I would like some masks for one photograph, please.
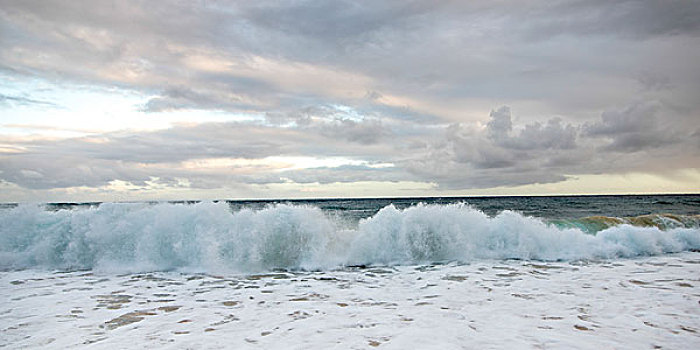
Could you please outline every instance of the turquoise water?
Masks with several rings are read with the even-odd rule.
[[[360,265],[396,265],[449,262],[467,262],[484,259],[510,259],[555,261],[626,258],[696,250],[700,250],[700,195],[675,196],[614,196],[366,199],[136,203],[35,204],[5,205],[0,211],[0,270],[35,268],[65,270],[93,269],[126,272],[183,270],[209,272],[214,271],[324,270]]]
[[[519,196],[497,197],[441,197],[395,198],[345,199],[233,201],[228,202],[234,210],[245,208],[262,208],[273,203],[284,203],[314,206],[326,211],[358,220],[372,216],[381,209],[389,205],[402,209],[419,204],[444,204],[465,203],[491,216],[506,210],[516,211],[526,216],[532,216],[547,219],[574,219],[592,216],[630,217],[650,214],[667,213],[679,215],[700,215],[700,195],[627,195],[625,196]]]

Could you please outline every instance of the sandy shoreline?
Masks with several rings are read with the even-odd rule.
[[[172,273],[115,275],[88,272],[54,273],[28,270],[0,273],[0,346],[4,348],[267,348],[303,349],[348,348],[540,348],[583,349],[606,348],[648,348],[693,349],[700,343],[700,253],[681,253],[671,255],[584,264],[513,261],[481,261],[466,265],[410,266],[292,274],[284,273],[220,276]]]

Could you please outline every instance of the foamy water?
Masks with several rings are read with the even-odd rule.
[[[482,259],[517,259],[551,261],[606,259],[652,255],[700,249],[700,230],[696,227],[676,227],[665,230],[658,227],[641,227],[624,224],[613,226],[593,234],[579,228],[565,228],[511,211],[504,211],[492,218],[466,204],[419,205],[400,210],[391,205],[383,208],[373,216],[352,225],[313,206],[275,205],[259,210],[244,209],[233,213],[226,203],[205,202],[196,204],[103,204],[99,206],[70,210],[49,211],[38,205],[24,205],[0,211],[0,269],[37,268],[67,270],[92,269],[111,272],[182,271],[213,272],[257,272],[275,269],[300,270],[324,270],[355,265],[399,265],[454,261],[467,262]]]
[[[226,275],[167,273],[146,273],[119,275],[93,272],[49,273],[30,270],[0,273],[0,345],[9,348],[63,349],[68,348],[115,349],[170,348],[225,349],[360,349],[376,347],[390,349],[420,348],[425,349],[647,349],[651,348],[696,349],[700,341],[700,253],[687,253],[592,263],[506,261],[480,261],[470,264],[404,266],[316,272],[282,272],[252,275]]]
[[[672,213],[634,210],[646,197],[621,206],[627,199],[573,198],[569,207],[551,205],[563,199],[523,200],[529,209],[521,212],[507,210],[513,200],[504,198],[498,206],[474,207],[466,203],[401,204],[366,201],[333,202],[322,208],[312,203],[242,205],[227,203],[106,203],[98,205],[10,205],[0,209],[0,348],[95,348],[102,349],[181,348],[214,349],[245,348],[282,349],[372,348],[558,349],[643,348],[695,349],[700,342],[700,237],[695,197],[684,196],[668,202],[653,198],[652,211],[660,207]],[[582,200],[592,207],[583,210],[598,216],[570,217],[579,212]],[[600,210],[620,209],[601,216]]]

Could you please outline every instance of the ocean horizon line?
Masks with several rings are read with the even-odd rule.
[[[308,197],[286,198],[281,197],[271,198],[226,198],[210,199],[206,198],[198,199],[163,199],[141,200],[96,201],[53,201],[49,202],[31,201],[0,202],[0,205],[38,204],[59,205],[97,205],[103,203],[161,203],[184,204],[193,204],[203,202],[256,202],[263,203],[268,202],[272,203],[279,202],[301,202],[326,201],[377,200],[416,200],[425,199],[429,200],[442,199],[447,199],[451,200],[464,198],[469,199],[525,198],[563,198],[586,197],[613,197],[666,196],[699,196],[700,192],[660,192],[656,193],[631,193],[575,194],[529,194],[507,195],[458,195],[436,196],[410,196],[342,197]]]

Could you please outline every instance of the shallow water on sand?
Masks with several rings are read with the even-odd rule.
[[[279,272],[254,275],[218,275],[165,272],[115,275],[93,272],[56,273],[36,270],[0,272],[0,347],[11,348],[202,348],[206,349],[243,348],[325,349],[330,348],[462,348],[466,349],[505,348],[588,349],[613,348],[647,349],[652,348],[695,349],[700,342],[700,252],[685,252],[671,255],[592,262],[544,262],[501,260],[487,260],[466,264],[357,268],[318,272]]]

